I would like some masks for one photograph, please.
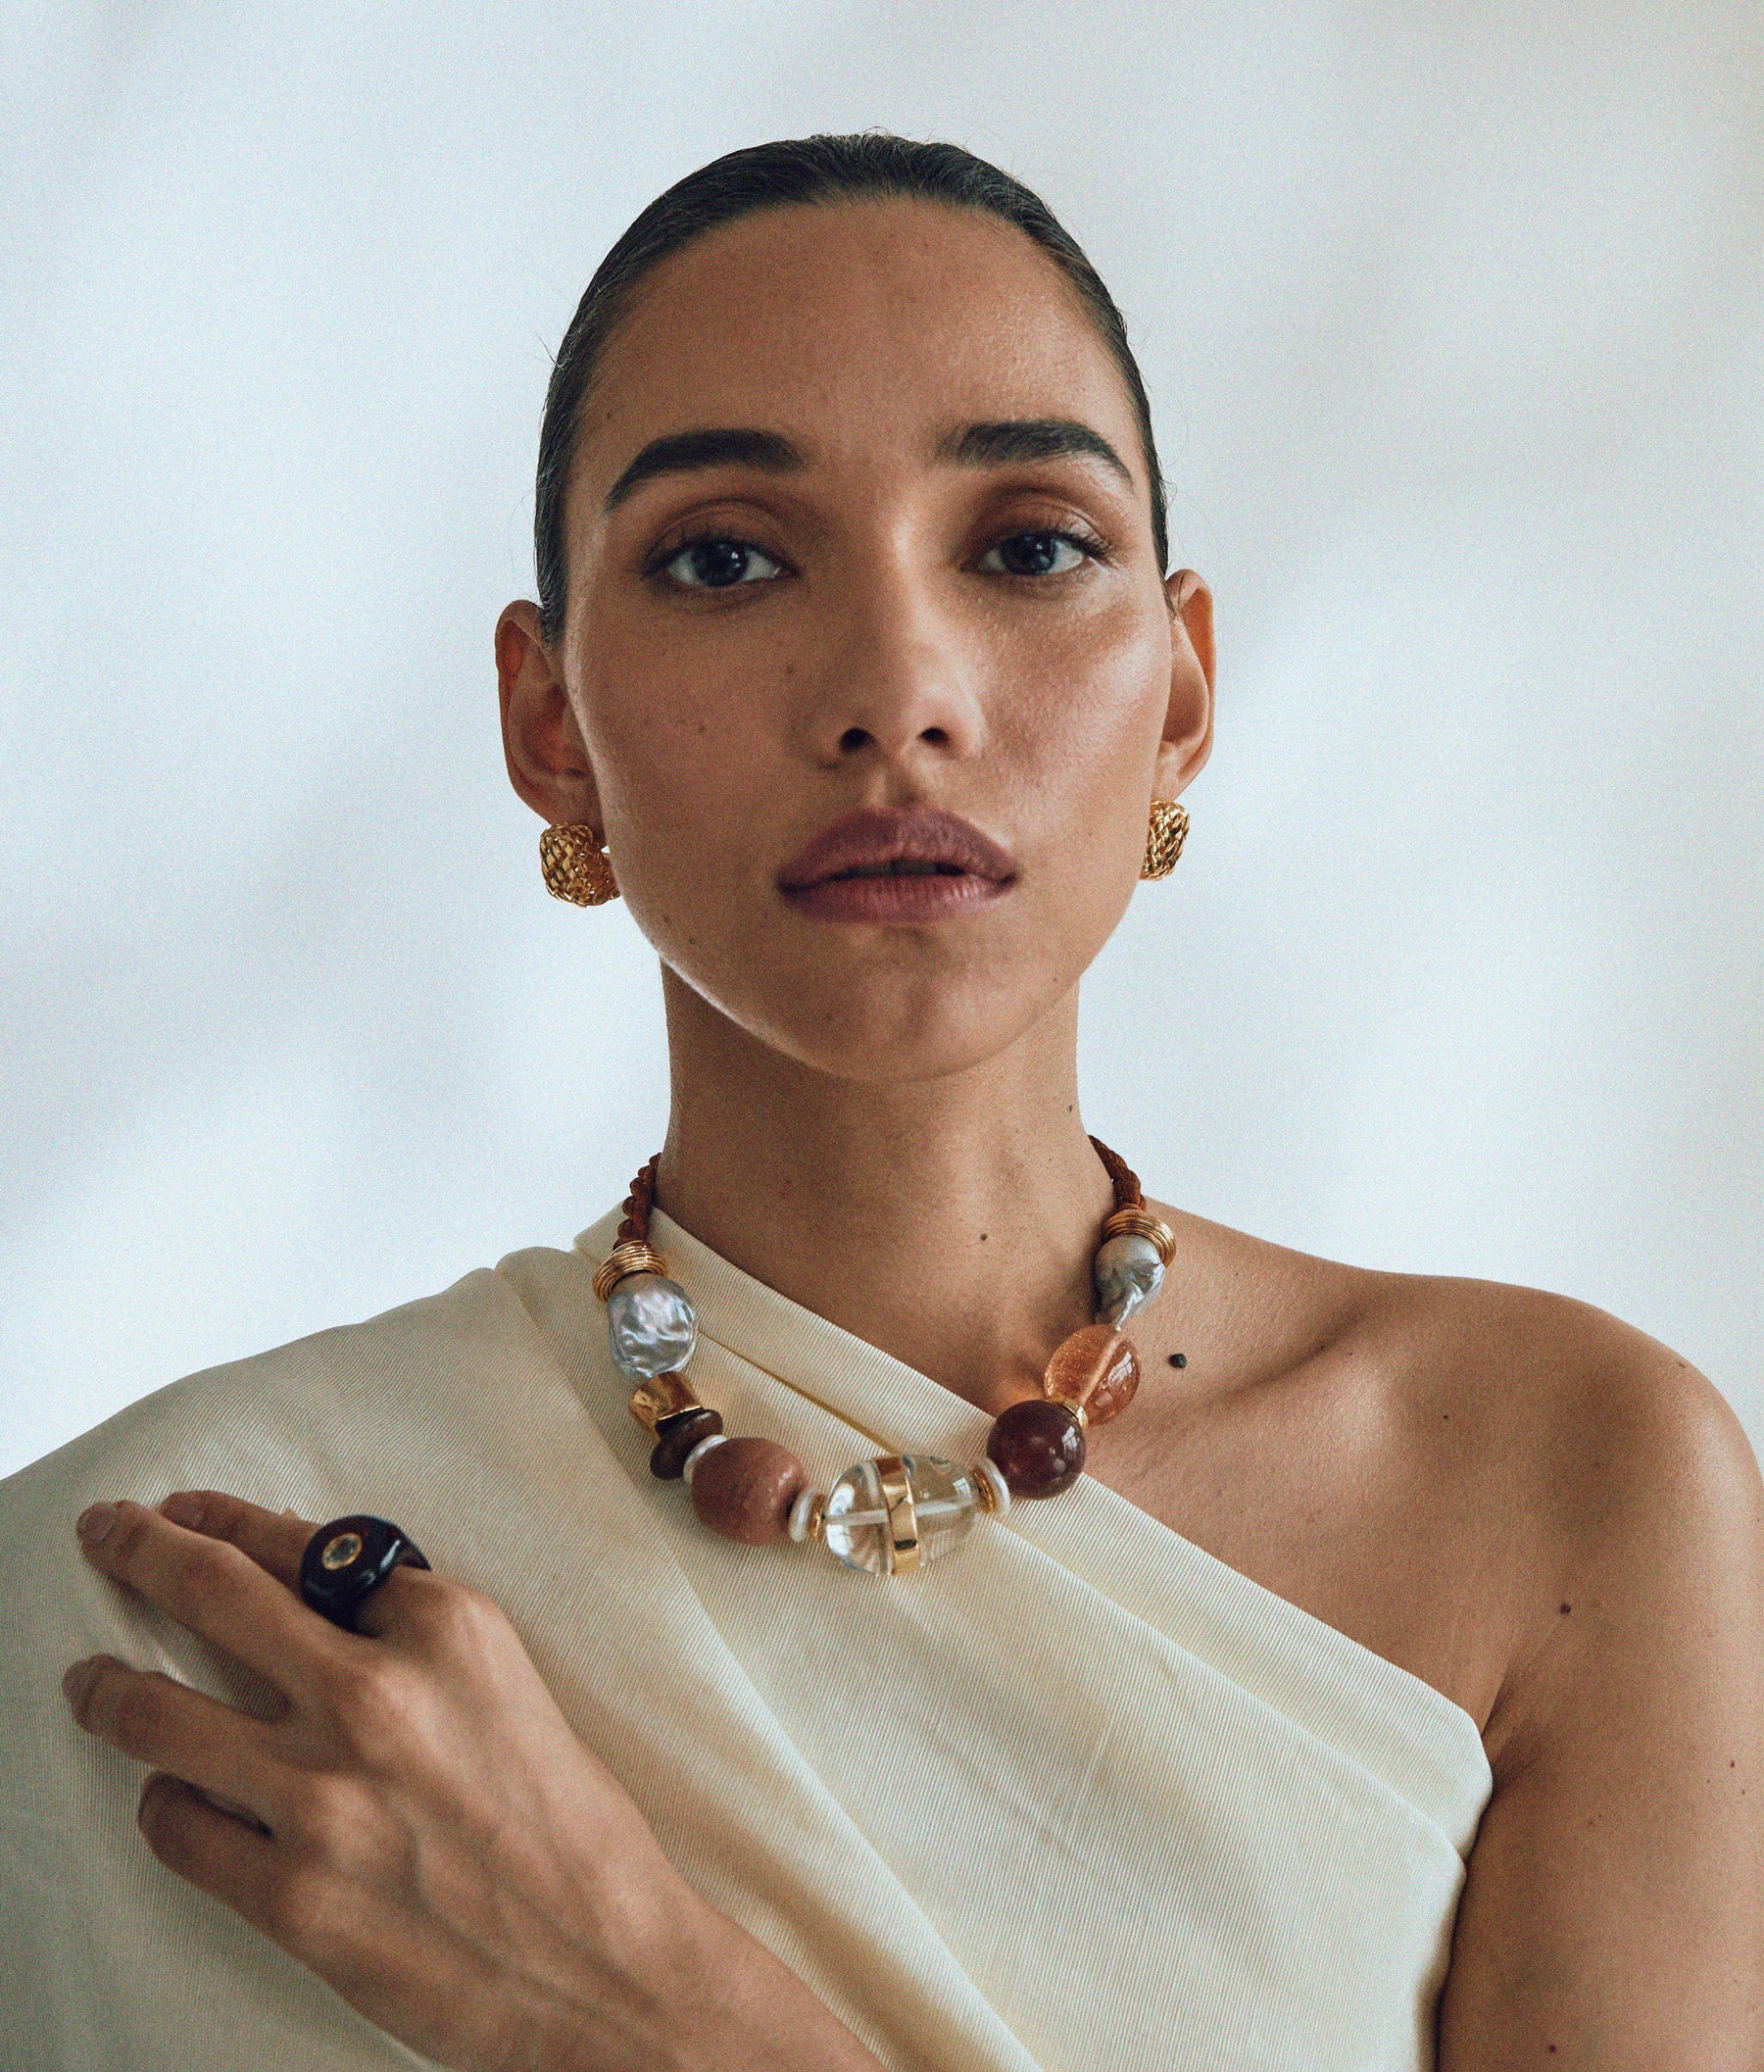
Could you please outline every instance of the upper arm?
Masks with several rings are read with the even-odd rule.
[[[1715,1389],[1648,1340],[1595,1331],[1603,1370],[1592,1385],[1567,1389],[1541,1494],[1554,1558],[1540,1567],[1537,1604],[1527,1607],[1522,1650],[1489,1728],[1496,1787],[1474,1847],[1440,2014],[1440,2072],[1490,2072],[1528,2064],[1616,2072],[1756,2072],[1764,2024],[1764,1491],[1745,1436]]]

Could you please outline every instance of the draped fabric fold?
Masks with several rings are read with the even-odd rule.
[[[780,1956],[890,2067],[1076,2072],[1099,2068],[1425,2068],[1465,1858],[1492,1781],[1473,1721],[1440,1693],[1225,1566],[1096,1481],[978,1523],[959,1550],[914,1574],[880,1580],[846,1569],[816,1546],[745,1549],[703,1529],[681,1485],[654,1480],[590,1284],[618,1218],[611,1213],[567,1251],[525,1251],[429,1300],[172,1385],[1,1486],[0,2061],[22,2068],[361,2067],[415,2062],[277,1949],[152,1862],[131,1824],[139,1770],[71,1727],[56,1683],[67,1660],[101,1649],[249,1702],[242,1677],[175,1625],[127,1602],[77,1558],[70,1521],[86,1501],[211,1485],[317,1518],[368,1508],[405,1523],[434,1562],[504,1604],[571,1723],[631,1793],[681,1874]],[[788,1444],[822,1489],[853,1460],[884,1450],[975,1458],[991,1420],[956,1396],[754,1281],[658,1213],[653,1230],[699,1310],[693,1383],[729,1428]]]

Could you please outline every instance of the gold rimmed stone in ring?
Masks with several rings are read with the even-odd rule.
[[[363,1552],[363,1543],[361,1536],[353,1532],[345,1532],[335,1536],[324,1545],[319,1554],[320,1565],[328,1571],[336,1571],[347,1567],[357,1560]]]
[[[921,1564],[919,1534],[908,1473],[901,1455],[875,1455],[875,1464],[886,1507],[891,1556],[890,1573],[911,1572]]]

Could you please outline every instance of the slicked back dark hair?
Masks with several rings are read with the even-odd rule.
[[[957,146],[870,131],[773,142],[737,150],[689,174],[646,207],[609,251],[591,279],[561,344],[550,380],[540,437],[535,509],[536,573],[543,632],[553,642],[563,630],[566,601],[564,505],[580,409],[606,346],[643,279],[654,267],[714,228],[766,208],[900,196],[984,211],[1015,226],[1047,254],[1062,271],[1120,370],[1136,414],[1148,470],[1152,526],[1161,571],[1168,560],[1166,495],[1158,468],[1147,393],[1120,313],[1089,259],[1036,194],[1015,178]]]

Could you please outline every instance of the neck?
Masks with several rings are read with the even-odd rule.
[[[656,1199],[688,1231],[757,1279],[993,1412],[1038,1389],[1042,1368],[1057,1342],[1092,1317],[1091,1262],[1113,1191],[1080,1121],[1076,1084],[1076,992],[1006,1051],[977,1066],[923,1082],[876,1085],[832,1077],[760,1045],[664,969],[672,1100]]]

